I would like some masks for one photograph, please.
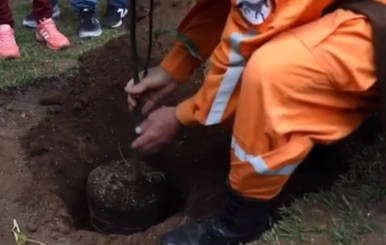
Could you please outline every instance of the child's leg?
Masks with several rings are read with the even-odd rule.
[[[108,3],[109,6],[112,6],[116,8],[128,8],[129,4],[129,0],[109,0]]]
[[[102,34],[102,30],[98,20],[96,11],[98,2],[96,1],[98,0],[71,0],[71,4],[73,8],[77,11],[79,20],[78,29],[78,34],[80,38],[88,38],[97,37],[101,35]]]
[[[69,40],[61,33],[57,29],[55,24],[53,20],[53,8],[51,0],[33,0],[33,13],[35,18],[38,25],[36,31],[36,37],[38,41],[45,43],[47,47],[53,50],[60,50],[68,47],[70,44]]]
[[[33,11],[26,15],[26,16],[23,20],[23,26],[31,28],[36,28],[38,24],[34,14]],[[51,0],[51,4],[54,8],[53,7],[53,12],[52,17],[56,18],[57,17],[60,15],[60,10],[57,4],[58,4],[58,0]],[[39,15],[39,13],[40,5],[38,8],[35,8],[35,12],[37,10]],[[37,19],[43,18],[38,16]],[[42,3],[36,3],[39,5],[41,4]],[[45,8],[45,6],[42,7]],[[43,11],[44,13],[44,10]],[[44,17],[44,14],[43,15]]]
[[[14,20],[13,19],[11,10],[9,6],[9,0],[0,0],[0,25],[10,25],[13,29],[14,24]]]
[[[97,7],[97,0],[71,0],[71,4],[75,11],[80,12],[85,9],[95,10]]]
[[[277,195],[298,165],[302,162],[316,142],[328,144],[343,138],[355,130],[363,121],[372,109],[367,100],[378,93],[372,88],[375,82],[371,36],[371,27],[363,17],[347,11],[339,10],[334,13],[326,16],[317,21],[284,33],[270,41],[255,52],[250,59],[243,75],[233,134],[231,171],[230,176],[231,186],[241,195],[261,200],[269,200]]]
[[[16,42],[14,35],[14,22],[8,0],[0,0],[0,59],[9,59],[18,58],[20,55],[20,50]]]
[[[51,2],[51,0],[33,0],[33,13],[37,23],[45,19],[51,19],[53,16],[53,6]]]

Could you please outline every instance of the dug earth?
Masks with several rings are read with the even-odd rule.
[[[40,102],[47,110],[47,115],[37,125],[32,127],[20,140],[25,151],[29,169],[32,173],[37,185],[57,196],[68,212],[67,219],[55,216],[56,222],[50,221],[47,226],[55,229],[55,223],[64,228],[66,236],[60,238],[75,244],[110,244],[141,245],[154,244],[157,236],[186,222],[201,218],[216,210],[222,200],[223,184],[229,170],[229,158],[230,132],[229,128],[211,128],[210,130],[199,128],[182,131],[174,143],[157,154],[145,159],[146,163],[158,172],[162,172],[167,181],[165,221],[143,232],[131,236],[105,235],[96,232],[90,224],[89,212],[86,195],[87,180],[90,172],[98,166],[109,164],[130,158],[130,145],[135,136],[133,130],[133,115],[128,111],[125,94],[122,89],[131,76],[129,66],[121,60],[129,61],[128,36],[124,35],[116,40],[111,41],[103,47],[82,57],[82,67],[79,74],[67,80],[67,84],[61,88],[45,91],[40,98]],[[346,170],[344,164],[335,165],[331,162],[336,158],[333,148],[321,148],[322,153],[312,159],[312,168],[304,167],[282,195],[278,204],[291,201],[293,195],[301,194],[331,183],[336,175],[330,175],[331,172],[341,173]],[[162,105],[173,105],[195,92],[200,84],[191,81],[176,92],[173,96],[162,102]],[[93,186],[110,185],[107,180],[99,177],[99,181]],[[51,202],[47,207],[57,213],[57,209],[51,205],[61,205]],[[108,197],[110,201],[119,196],[124,199],[125,194]],[[119,206],[120,200],[116,199],[115,207]],[[327,158],[333,168],[327,163]],[[107,189],[103,186],[98,189]]]
[[[59,81],[47,81],[10,95],[0,96],[0,113],[0,159],[2,163],[0,179],[0,211],[2,215],[0,222],[0,239],[2,244],[13,244],[12,235],[9,231],[12,227],[12,218],[17,219],[22,229],[34,234],[33,238],[51,245],[153,245],[159,235],[191,220],[199,219],[215,211],[222,200],[223,184],[229,171],[230,128],[216,127],[209,130],[201,128],[182,131],[174,142],[157,154],[145,159],[146,164],[153,170],[149,172],[162,173],[166,180],[165,208],[163,217],[157,219],[158,224],[148,229],[129,236],[112,234],[106,235],[97,232],[91,224],[90,212],[86,196],[87,183],[90,172],[99,166],[120,162],[130,158],[130,145],[135,137],[133,130],[133,115],[128,111],[125,93],[122,89],[131,77],[129,45],[128,35],[123,35],[100,48],[81,56],[79,72],[64,74]],[[331,185],[338,175],[347,170],[346,157],[345,152],[338,146],[318,147],[296,173],[277,200],[277,206],[291,202],[294,197]],[[191,3],[163,0],[156,11],[156,23],[161,23],[165,26],[175,27]],[[198,70],[193,79],[160,105],[173,105],[193,94],[198,88],[202,79],[202,72]],[[153,65],[158,62],[170,46],[170,40],[161,40],[155,46]],[[146,40],[139,45],[140,54],[145,54]],[[145,40],[146,35],[145,23],[138,34]],[[93,184],[103,189],[103,181]]]
[[[201,129],[183,131],[174,143],[161,152],[146,159],[147,164],[163,174],[167,180],[167,212],[170,219],[142,233],[128,237],[113,235],[105,236],[94,232],[89,222],[90,218],[86,197],[86,186],[89,173],[98,166],[108,164],[130,158],[130,145],[135,136],[132,114],[128,110],[125,94],[123,88],[131,76],[130,66],[122,60],[130,61],[127,35],[125,35],[115,40],[111,41],[103,47],[82,57],[82,67],[79,74],[61,88],[45,91],[39,99],[41,105],[45,106],[47,113],[44,119],[34,126],[20,139],[27,155],[28,165],[38,185],[45,188],[63,201],[69,213],[68,223],[71,230],[66,238],[73,244],[115,244],[154,244],[158,235],[189,220],[199,218],[215,210],[221,200],[222,187],[229,169],[229,157],[227,153],[230,141],[230,135],[225,129],[215,128],[209,131]],[[192,94],[199,84],[193,82],[179,90],[174,97],[169,98],[161,105],[172,105]]]

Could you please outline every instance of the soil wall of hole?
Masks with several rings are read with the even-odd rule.
[[[87,177],[90,171],[97,166],[122,159],[120,150],[126,158],[130,158],[130,145],[134,138],[132,114],[128,110],[125,94],[123,88],[131,76],[128,42],[128,36],[125,35],[82,57],[81,71],[62,89],[47,91],[40,100],[41,104],[47,106],[47,118],[32,129],[21,140],[23,146],[26,151],[30,168],[36,179],[65,201],[70,211],[74,214],[76,226],[82,225],[87,209],[85,198],[85,189]],[[200,129],[182,132],[173,145],[145,160],[148,164],[165,174],[175,194],[176,204],[181,197],[188,200],[185,209],[192,218],[202,217],[213,209],[220,198],[221,187],[228,171],[228,154],[222,154],[228,151],[230,135],[220,128],[208,131]],[[194,82],[178,90],[177,94],[160,104],[165,105],[174,105],[179,101],[194,93],[199,85]],[[193,189],[200,190],[193,194],[189,194]]]
[[[128,36],[125,35],[108,43],[103,47],[83,56],[81,60],[81,71],[61,89],[46,92],[40,100],[41,104],[47,106],[47,117],[29,131],[21,140],[29,166],[36,180],[62,199],[74,218],[73,224],[78,228],[84,228],[88,212],[85,197],[85,190],[88,173],[97,166],[122,159],[120,151],[129,159],[130,145],[134,138],[132,114],[128,111],[125,94],[123,88],[131,76],[128,48]],[[208,129],[198,128],[181,132],[173,144],[145,160],[149,165],[164,173],[170,186],[169,199],[175,199],[174,205],[178,206],[183,202],[183,208],[188,217],[195,219],[200,218],[215,210],[221,201],[223,184],[229,170],[230,128],[215,127]],[[341,143],[330,146],[317,147],[292,178],[277,200],[278,205],[290,202],[293,197],[331,185],[338,175],[348,169],[348,156]],[[199,84],[192,82],[183,86],[162,105],[173,105],[191,95],[197,90]],[[140,53],[145,53],[143,49]]]

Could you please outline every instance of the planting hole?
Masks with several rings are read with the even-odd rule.
[[[144,173],[162,173],[165,178],[165,182],[161,179],[152,179],[160,182],[164,189],[158,193],[154,190],[153,200],[157,207],[155,213],[143,212],[140,216],[144,219],[137,222],[138,227],[127,223],[132,210],[125,199],[130,193],[120,191],[126,185],[121,182],[126,178],[122,175],[113,185],[106,173],[122,174],[123,158],[130,159],[131,151],[130,146],[135,137],[133,118],[127,107],[127,98],[123,89],[131,75],[128,64],[122,60],[130,60],[127,45],[128,36],[122,36],[103,47],[82,57],[82,68],[80,73],[42,94],[39,102],[47,108],[47,115],[39,124],[33,127],[20,139],[30,167],[36,181],[62,200],[72,217],[72,226],[77,230],[96,231],[90,222],[106,221],[98,211],[109,205],[122,219],[114,221],[111,226],[101,229],[108,233],[124,233],[116,230],[117,226],[141,231],[149,225],[155,225],[170,217],[183,216],[181,220],[143,233],[141,239],[122,242],[127,245],[142,244],[140,245],[154,244],[155,237],[186,222],[185,219],[199,219],[216,210],[223,200],[223,187],[229,171],[229,152],[232,132],[227,128],[214,127],[209,130],[199,128],[181,131],[173,143],[158,153],[143,159],[151,170]],[[277,199],[277,206],[290,203],[294,197],[310,192],[329,187],[338,176],[347,170],[347,159],[339,145],[315,148],[306,161],[301,165]],[[165,101],[162,105],[173,105],[193,94],[201,84],[187,83]],[[121,192],[112,192],[114,197],[95,195],[99,191],[114,190],[114,187]],[[146,223],[144,217],[149,217],[154,219]],[[88,204],[91,199],[98,202],[91,203],[91,211]],[[90,212],[95,214],[94,221],[90,218]],[[137,194],[144,193],[142,187]],[[101,167],[105,169],[103,173],[99,171]]]

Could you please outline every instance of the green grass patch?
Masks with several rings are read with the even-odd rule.
[[[295,201],[292,206],[285,208],[281,211],[285,218],[274,225],[272,230],[264,234],[262,240],[248,245],[262,245],[266,244],[279,245],[295,245],[304,244],[327,245],[375,245],[386,244],[386,183],[384,158],[381,153],[385,151],[385,140],[380,137],[377,144],[369,146],[361,144],[357,142],[348,142],[347,148],[352,149],[351,169],[348,173],[342,176],[340,180],[336,182],[331,190],[322,192],[318,194],[310,194],[301,199]]]
[[[22,20],[31,10],[32,5],[30,1],[15,1],[12,5],[13,15],[16,23],[15,34],[17,42],[21,50],[22,56],[18,59],[7,61],[0,61],[0,90],[4,91],[12,88],[24,86],[28,83],[34,82],[37,78],[55,76],[69,69],[77,66],[77,60],[79,56],[85,52],[102,45],[112,38],[119,36],[124,32],[123,28],[114,30],[108,29],[103,29],[103,33],[100,37],[91,39],[80,39],[77,35],[77,15],[70,5],[69,1],[60,1],[61,16],[57,22],[58,29],[70,39],[71,45],[69,49],[62,51],[53,51],[36,42],[34,33],[34,29],[29,29],[22,26]],[[100,0],[99,13],[100,18],[103,16],[105,8],[105,2]]]

